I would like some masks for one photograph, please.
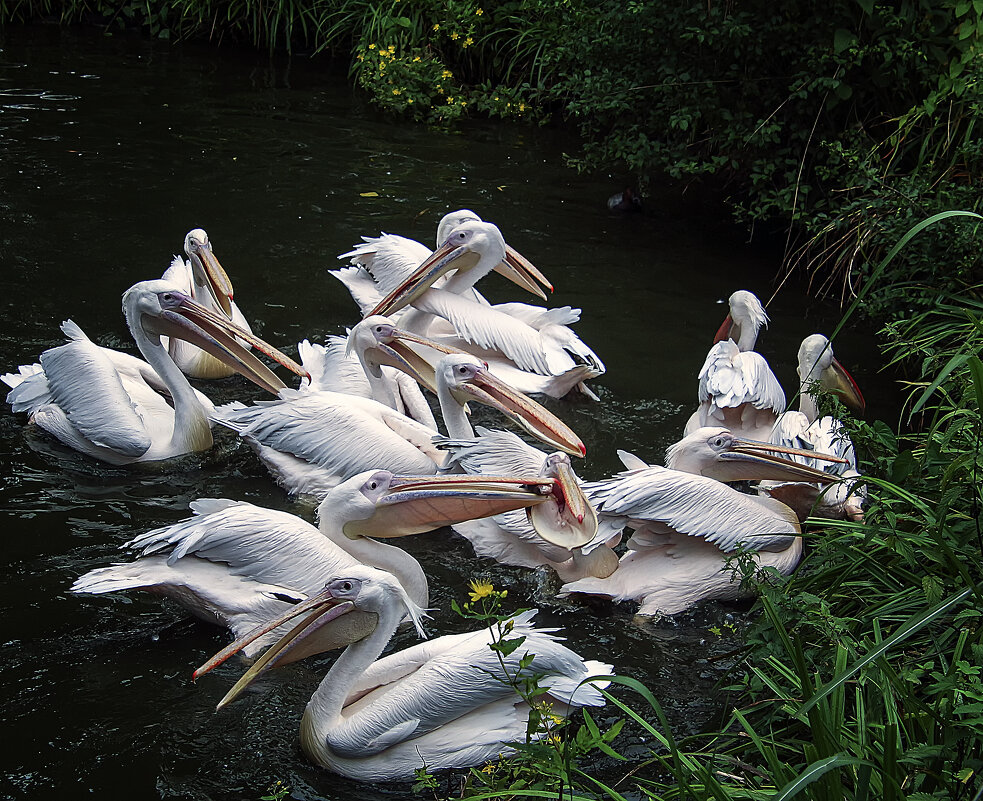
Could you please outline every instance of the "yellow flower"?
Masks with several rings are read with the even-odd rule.
[[[440,25],[438,24],[434,24],[432,30],[435,31],[439,31],[440,29]]]
[[[475,10],[475,14],[478,16],[484,15],[482,14],[484,13],[483,9],[479,8]]]
[[[457,31],[450,33],[449,35],[452,40],[456,40],[458,39],[460,35]]]
[[[473,38],[469,35],[464,41],[461,46],[465,48],[467,47],[472,44],[473,44]]]
[[[414,63],[422,61],[420,56],[416,56],[412,59]]]
[[[489,762],[485,766],[481,768],[481,772],[489,774],[495,773],[496,767],[493,763]]]
[[[453,77],[453,73],[450,70],[444,69],[441,76],[443,78],[449,78]]]
[[[375,49],[376,47],[377,46],[373,43],[372,43],[367,47],[370,49]]]
[[[395,88],[391,91],[393,95],[400,95],[402,91],[401,89]]]
[[[494,592],[494,588],[491,583],[477,580],[472,580],[468,583],[471,589],[469,596],[472,602],[476,602],[483,598],[490,596]],[[453,98],[448,98],[448,103],[454,103]]]
[[[391,45],[387,48],[388,53],[393,54],[395,51],[395,46]]]

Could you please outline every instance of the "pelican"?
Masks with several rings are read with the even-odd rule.
[[[133,338],[146,361],[95,345],[72,320],[61,326],[70,343],[44,351],[39,364],[19,367],[19,374],[5,374],[2,380],[13,388],[6,398],[16,412],[28,412],[32,421],[70,447],[101,460],[118,465],[171,458],[189,452],[207,450],[212,444],[209,417],[215,410],[210,401],[192,388],[160,341],[162,334],[189,340],[275,395],[285,384],[239,343],[242,339],[299,374],[304,370],[275,349],[201,306],[166,280],[139,282],[123,294],[123,311]]]
[[[386,295],[410,276],[418,266],[432,255],[432,251],[420,242],[396,235],[384,234],[378,237],[363,237],[363,242],[344,254],[339,255],[338,259],[350,259],[351,266],[331,273],[348,288],[364,317]],[[546,296],[538,283],[552,291],[552,285],[539,270],[514,249],[507,245],[505,257],[494,269],[521,287],[545,300]],[[476,213],[468,209],[462,209],[445,215],[438,225],[436,238],[438,247],[444,242],[452,229],[465,222],[482,220]],[[471,287],[462,291],[467,298],[484,305],[489,304],[478,291]]]
[[[204,307],[230,321],[238,328],[251,333],[249,325],[233,298],[232,284],[214,253],[206,232],[196,227],[185,236],[184,248],[188,261],[176,255],[161,279],[173,283],[183,292]],[[162,340],[176,364],[188,376],[201,379],[212,379],[230,377],[234,372],[228,365],[205,351],[180,339]]]
[[[533,447],[511,432],[490,430],[477,427],[477,439],[439,440],[438,446],[452,453],[452,462],[473,475],[539,475],[556,479],[546,502],[528,510],[504,513],[454,524],[452,528],[471,542],[477,556],[491,558],[505,564],[534,568],[545,565],[553,569],[563,581],[572,581],[585,576],[607,577],[618,567],[618,558],[612,549],[621,539],[621,534],[598,536],[598,517],[584,494],[567,454],[560,452],[547,454]]]
[[[547,310],[536,307],[511,308],[509,312],[469,300],[461,294],[503,260],[506,245],[498,228],[491,223],[468,221],[454,228],[442,245],[405,280],[390,292],[370,313],[389,315],[411,303],[413,309],[401,318],[400,325],[406,329],[467,350],[488,363],[491,370],[522,391],[546,393],[559,398],[575,386],[594,396],[582,383],[605,372],[603,362],[564,324],[580,317],[573,309]],[[451,270],[457,270],[441,288],[433,288],[434,281]]]
[[[804,338],[797,355],[797,372],[800,378],[799,410],[785,412],[778,420],[771,439],[778,444],[835,454],[841,458],[838,463],[823,467],[807,456],[794,457],[806,464],[825,470],[845,479],[859,479],[853,444],[843,424],[832,416],[820,416],[813,392],[817,388],[836,394],[847,407],[859,414],[863,414],[865,403],[856,382],[834,357],[830,342],[824,335],[814,334]],[[814,516],[862,520],[863,489],[851,489],[856,482],[843,480],[827,490],[814,483],[795,482],[790,484],[771,485],[765,488],[768,494],[792,506],[802,518],[810,514]]]
[[[219,709],[232,701],[249,685],[311,636],[327,628],[343,628],[350,644],[334,663],[308,702],[301,723],[301,746],[311,761],[334,772],[366,783],[411,778],[419,767],[435,770],[470,766],[493,760],[510,751],[509,743],[526,742],[530,705],[516,690],[516,678],[535,677],[545,693],[536,700],[551,705],[554,714],[563,715],[583,705],[603,706],[605,699],[591,677],[609,677],[612,666],[584,659],[560,643],[554,629],[536,629],[531,623],[534,612],[523,613],[506,624],[510,641],[522,638],[516,650],[506,656],[489,648],[501,637],[501,628],[441,637],[378,659],[402,618],[409,614],[422,638],[422,613],[391,575],[366,566],[339,574],[320,593],[266,626],[278,626],[295,617],[304,616],[301,622],[251,666],[219,704]],[[225,660],[240,643],[235,643],[194,672],[196,679]],[[349,624],[348,617],[358,614],[377,622],[369,632]],[[540,730],[532,735],[535,740],[544,735]]]
[[[320,496],[340,481],[369,467],[381,465],[400,474],[417,475],[433,474],[445,465],[446,455],[432,444],[433,431],[376,401],[335,392],[305,392],[282,389],[279,401],[259,402],[252,406],[234,404],[216,409],[215,420],[239,433],[255,450],[280,483],[290,492]],[[442,414],[451,438],[472,438],[474,433],[465,411],[465,404],[472,400],[496,408],[540,440],[568,453],[582,456],[586,452],[582,441],[561,421],[541,406],[492,376],[480,360],[466,353],[444,355],[437,363],[435,381]]]
[[[734,437],[726,428],[705,428],[692,433],[667,451],[667,461],[694,472],[648,465],[630,453],[618,452],[627,470],[609,479],[585,484],[585,491],[600,517],[600,536],[618,534],[626,527],[635,529],[617,569],[607,578],[586,577],[563,585],[560,596],[576,592],[606,596],[618,601],[631,599],[640,602],[639,616],[674,615],[705,599],[730,599],[742,597],[741,581],[727,563],[742,550],[749,551],[757,568],[771,567],[785,576],[795,568],[802,555],[801,529],[795,511],[775,500],[738,492],[710,475],[729,480],[776,476],[830,482],[836,479],[816,469],[768,454],[803,455],[803,451]]]
[[[303,341],[297,345],[302,365],[312,376],[311,381],[300,388],[318,391],[338,391],[378,401],[437,432],[437,426],[433,413],[421,389],[421,384],[436,393],[434,369],[431,363],[405,343],[417,343],[434,358],[446,353],[459,352],[397,328],[389,318],[377,315],[366,318],[350,330],[348,338],[330,337],[326,347]]]
[[[478,478],[462,475],[442,477],[397,477],[387,471],[368,471],[352,477],[330,491],[318,508],[318,528],[291,514],[226,499],[201,499],[190,504],[195,516],[171,525],[144,533],[123,546],[140,555],[132,562],[95,569],[78,578],[71,587],[73,593],[92,594],[137,590],[173,599],[200,619],[229,628],[238,638],[319,591],[332,576],[365,563],[392,573],[416,605],[428,606],[428,580],[416,559],[404,550],[374,539],[418,534],[461,520],[541,504],[546,496],[525,487],[551,488],[549,480]],[[244,649],[246,656],[253,657],[283,632],[263,638]],[[312,650],[313,644],[295,659],[333,646]]]
[[[683,432],[688,435],[701,426],[724,425],[736,434],[755,440],[769,440],[771,431],[778,417],[786,408],[785,394],[765,359],[753,350],[760,328],[767,325],[768,318],[759,300],[750,292],[739,290],[729,297],[730,313],[721,326],[699,374],[699,407],[690,417]]]

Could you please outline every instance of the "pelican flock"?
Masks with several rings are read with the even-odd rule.
[[[297,344],[299,363],[253,334],[204,230],[193,228],[162,278],[136,283],[123,294],[123,316],[141,358],[94,344],[71,319],[61,324],[68,341],[4,376],[11,408],[68,447],[114,466],[172,459],[213,447],[213,425],[248,445],[287,493],[316,499],[316,522],[236,498],[198,498],[184,520],[137,533],[123,546],[126,558],[76,576],[70,590],[81,597],[136,592],[169,599],[194,616],[230,629],[236,640],[195,671],[201,677],[240,652],[253,663],[218,705],[224,707],[270,670],[329,650],[344,649],[315,690],[302,717],[300,741],[309,759],[329,770],[363,782],[412,778],[417,770],[467,767],[498,759],[519,743],[548,736],[528,722],[534,701],[515,676],[532,674],[558,719],[606,701],[601,691],[617,667],[580,655],[562,644],[557,629],[534,626],[531,610],[488,629],[451,634],[381,656],[401,622],[409,621],[422,638],[430,593],[428,565],[388,540],[447,527],[470,542],[476,565],[489,560],[556,578],[543,603],[569,604],[586,595],[629,603],[640,616],[674,616],[704,601],[742,597],[737,561],[790,574],[803,556],[802,522],[820,515],[861,520],[864,495],[853,446],[842,421],[820,414],[814,393],[831,392],[859,413],[864,399],[823,335],[808,336],[798,351],[798,411],[788,409],[782,387],[755,346],[768,314],[752,292],[737,291],[698,376],[697,407],[660,467],[620,450],[624,472],[592,479],[585,444],[563,420],[528,395],[598,401],[590,383],[606,373],[600,357],[572,330],[582,311],[512,302],[491,305],[475,285],[494,271],[545,302],[554,286],[537,267],[507,243],[498,227],[463,208],[439,220],[435,250],[399,235],[368,237],[339,257],[350,264],[334,272],[362,313],[345,334]],[[214,404],[187,379],[227,378],[238,373],[275,397]],[[301,378],[291,388],[256,356],[264,355]],[[507,654],[494,650],[504,626],[522,645]]]

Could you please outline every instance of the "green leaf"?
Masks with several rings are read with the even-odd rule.
[[[978,356],[973,355],[968,361],[971,375],[972,375],[978,410],[983,413],[983,363]]]
[[[856,37],[854,33],[848,30],[840,28],[835,31],[834,36],[834,52],[838,54],[842,52],[851,46],[856,42]]]
[[[872,765],[869,762],[841,754],[837,754],[812,763],[795,779],[787,784],[773,797],[772,801],[785,801],[794,797],[804,788],[830,771],[847,765]]]
[[[393,21],[398,25],[405,28],[411,28],[413,25],[412,21],[408,18],[404,16],[398,16],[400,17],[395,17]]]

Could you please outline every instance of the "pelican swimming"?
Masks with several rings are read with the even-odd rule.
[[[781,502],[738,492],[710,475],[730,480],[783,476],[791,478],[831,482],[836,478],[781,457],[805,453],[761,442],[748,442],[719,427],[697,430],[669,450],[668,460],[693,472],[648,465],[630,454],[619,452],[627,470],[607,480],[585,483],[584,488],[599,517],[601,534],[617,535],[626,527],[634,530],[617,569],[607,578],[586,577],[563,585],[560,596],[576,592],[607,596],[616,601],[633,600],[640,602],[639,615],[674,615],[705,599],[730,599],[742,597],[741,581],[728,566],[729,559],[746,549],[758,568],[770,567],[785,575],[793,570],[803,555],[799,521],[794,511]]]
[[[549,310],[525,307],[534,311],[517,315],[471,301],[460,294],[502,261],[506,247],[500,231],[492,223],[469,221],[454,228],[445,241],[414,273],[395,288],[373,309],[372,314],[390,314],[410,304],[414,307],[399,320],[403,328],[467,350],[487,362],[493,371],[507,362],[517,374],[504,379],[526,391],[557,395],[581,386],[585,380],[604,374],[604,364],[566,325],[556,323],[556,314],[562,312],[560,319],[569,319],[573,310]],[[456,271],[440,289],[433,288],[434,281],[451,270]]]
[[[340,481],[371,466],[381,466],[404,475],[431,475],[446,464],[446,454],[434,446],[430,429],[376,401],[335,392],[306,392],[282,389],[280,401],[258,402],[250,407],[237,404],[216,409],[214,419],[239,433],[255,450],[280,483],[290,492],[320,496]],[[465,403],[472,401],[495,407],[534,436],[563,451],[582,456],[586,452],[582,442],[560,419],[491,375],[480,360],[467,354],[447,354],[439,360],[435,371],[438,399],[449,436],[466,439],[475,436],[465,411]]]
[[[332,576],[364,563],[392,573],[416,605],[428,606],[428,581],[418,561],[405,550],[373,539],[417,534],[470,518],[545,503],[545,496],[526,487],[550,488],[549,480],[478,478],[462,475],[442,477],[397,477],[387,471],[366,471],[332,488],[318,508],[318,528],[289,513],[224,499],[204,499],[191,503],[194,517],[144,533],[123,546],[140,554],[134,561],[95,569],[78,578],[71,587],[73,593],[92,594],[137,590],[173,599],[201,619],[227,627],[238,637],[319,591]],[[282,633],[270,635],[245,648],[251,658]],[[317,650],[307,649],[295,658],[335,646],[329,644]]]
[[[804,338],[797,355],[797,373],[800,378],[799,411],[786,411],[777,422],[771,439],[778,444],[833,454],[842,457],[838,463],[822,465],[807,456],[801,456],[796,459],[845,479],[859,479],[854,447],[846,429],[840,421],[829,415],[820,417],[813,392],[818,389],[835,394],[848,408],[861,415],[865,406],[863,397],[854,379],[834,357],[831,344],[824,335],[814,334]],[[802,518],[810,514],[814,516],[862,520],[863,489],[853,490],[854,481],[844,480],[827,489],[818,484],[797,482],[764,487],[768,494],[792,506]]]
[[[698,407],[687,422],[683,433],[688,434],[702,426],[723,425],[735,433],[751,439],[768,440],[775,422],[786,406],[785,394],[764,357],[753,350],[760,328],[767,325],[768,317],[758,298],[749,292],[740,289],[729,297],[729,314],[720,328],[699,374]]]
[[[184,248],[188,260],[175,256],[161,279],[173,283],[198,303],[246,332],[251,333],[249,325],[233,298],[232,284],[214,253],[206,232],[199,228],[190,231],[185,237]],[[162,340],[176,364],[186,375],[201,379],[213,379],[231,376],[235,372],[227,364],[203,350],[180,339]]]
[[[470,766],[497,759],[510,751],[509,743],[526,742],[530,705],[515,689],[515,676],[536,678],[545,692],[536,699],[551,705],[552,714],[565,715],[579,706],[605,704],[600,690],[607,682],[586,682],[593,676],[611,676],[611,665],[585,660],[559,642],[554,629],[536,629],[532,624],[533,611],[511,618],[508,640],[523,639],[516,649],[507,656],[488,647],[501,638],[500,629],[491,628],[472,633],[443,636],[378,659],[404,616],[411,616],[421,637],[423,610],[413,603],[391,575],[365,566],[338,574],[320,593],[267,625],[276,626],[301,615],[303,620],[253,664],[219,704],[219,709],[232,701],[250,684],[311,637],[326,628],[343,628],[350,646],[338,657],[311,697],[301,721],[301,747],[312,761],[336,773],[367,783],[412,778],[417,769],[435,770]],[[196,679],[227,659],[239,643],[235,643],[194,672]],[[371,631],[347,623],[352,615],[368,616],[375,624]],[[533,739],[543,736],[543,730],[533,730]]]
[[[437,426],[433,413],[421,389],[421,384],[436,393],[435,370],[430,363],[446,353],[461,352],[435,343],[398,328],[386,317],[375,315],[366,318],[352,328],[347,337],[330,337],[326,346],[315,345],[306,340],[297,345],[302,365],[312,376],[311,381],[300,388],[315,391],[336,391],[373,399],[411,418],[436,432]],[[414,349],[407,343],[415,343],[430,356],[430,360]]]
[[[533,447],[510,431],[492,431],[478,427],[476,439],[438,440],[439,447],[451,451],[453,463],[473,475],[538,475],[555,478],[556,482],[546,502],[526,511],[509,512],[455,524],[452,528],[471,542],[476,554],[505,564],[534,568],[545,565],[553,569],[563,581],[572,581],[585,576],[607,577],[618,567],[618,558],[612,549],[621,539],[620,533],[598,536],[598,521],[596,513],[585,496],[567,454],[556,452],[547,454]]]
[[[363,242],[350,251],[338,256],[339,259],[349,259],[352,266],[330,272],[346,286],[365,317],[388,294],[412,275],[419,265],[432,256],[432,251],[421,243],[398,235],[383,234],[378,237],[363,237]],[[545,300],[546,296],[538,284],[552,290],[552,285],[539,270],[514,249],[506,245],[505,257],[493,269],[523,288]],[[436,239],[438,247],[445,241],[452,229],[465,222],[482,220],[476,213],[467,208],[445,214],[438,225]],[[462,290],[464,297],[487,306],[487,301],[473,286]],[[448,276],[438,280],[446,285]]]
[[[160,341],[162,335],[189,340],[274,395],[286,385],[239,343],[243,340],[300,374],[304,370],[274,348],[196,303],[169,282],[156,280],[137,283],[123,295],[123,312],[132,335],[145,360],[95,345],[72,320],[61,326],[70,343],[44,351],[38,364],[19,367],[19,373],[3,375],[4,382],[13,387],[6,398],[16,412],[29,412],[30,420],[70,447],[101,460],[117,465],[165,459],[212,446],[209,417],[215,409],[206,397],[192,388]]]

